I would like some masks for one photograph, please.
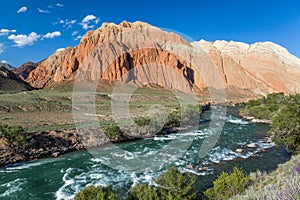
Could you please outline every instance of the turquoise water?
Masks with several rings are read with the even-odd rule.
[[[195,167],[207,166],[209,170],[204,172],[189,170],[198,175],[200,184],[199,189],[204,189],[210,186],[212,182],[221,171],[230,171],[236,165],[241,167],[248,172],[259,170],[264,171],[269,171],[275,169],[277,165],[290,159],[290,156],[283,147],[274,147],[273,143],[268,143],[265,139],[265,135],[269,129],[268,125],[249,123],[237,117],[237,109],[230,108],[227,113],[226,122],[220,138],[210,153],[203,158],[199,158],[199,148],[209,133],[208,129],[209,112],[206,113],[201,117],[208,120],[204,120],[198,131],[175,134],[119,144],[118,146],[129,151],[129,153],[117,154],[109,147],[95,149],[102,152],[102,157],[96,157],[88,151],[75,152],[56,158],[43,159],[35,161],[9,166],[0,170],[0,199],[67,199],[72,199],[74,193],[89,184],[104,185],[113,184],[119,193],[123,193],[133,185],[138,182],[152,182],[154,178],[164,171],[169,166],[164,166],[159,170],[154,170],[156,166],[163,162],[161,156],[157,155],[155,150],[162,148],[174,139],[179,138],[193,141],[188,150],[183,149],[180,157],[170,164],[178,166],[182,171],[186,171],[186,165],[191,165]],[[148,154],[153,156],[153,159],[148,163],[146,167],[139,166],[142,170],[135,172],[129,172],[120,165],[117,169],[113,169],[103,163],[109,164],[112,156],[118,156],[134,162],[135,157],[142,154]],[[239,147],[245,151],[241,155],[234,151]],[[256,148],[248,148],[247,144],[255,143]],[[172,156],[172,151],[165,152]]]

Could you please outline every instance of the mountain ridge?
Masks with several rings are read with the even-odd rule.
[[[151,37],[145,29],[155,29],[157,33],[156,37],[166,37],[161,40],[163,41],[173,40],[179,46],[185,46],[190,49],[196,42],[209,56],[218,69],[226,88],[234,87],[251,90],[254,94],[264,95],[274,92],[283,92],[287,94],[291,93],[300,92],[300,60],[291,54],[284,48],[272,42],[257,42],[253,44],[248,44],[239,42],[219,40],[212,42],[202,41],[189,43],[180,36],[174,33],[162,31],[158,28],[146,23],[137,21],[132,23],[124,21],[118,25],[113,23],[103,23],[100,28],[92,31],[88,31],[82,38],[78,46],[74,47],[70,47],[60,52],[56,52],[37,65],[36,69],[32,70],[25,80],[33,86],[39,88],[50,87],[56,84],[62,84],[67,80],[75,80],[79,71],[84,69],[83,62],[92,52],[95,47],[100,46],[111,37],[115,37],[133,30],[144,31],[144,38]],[[164,84],[172,89],[185,90],[192,88],[196,91],[200,92],[203,88],[211,86],[205,83],[204,78],[194,72],[196,66],[191,66],[188,60],[182,59],[171,53],[159,48],[161,44],[157,44],[158,48],[154,50],[148,49],[143,49],[136,51],[131,49],[109,66],[107,70],[99,75],[92,75],[99,72],[99,69],[93,69],[89,78],[93,80],[98,80],[119,81],[125,73],[141,65],[148,65],[151,63],[156,63],[156,69],[151,69],[148,67],[141,68],[147,72],[134,73],[134,81],[141,85],[148,81],[154,80],[159,84]],[[152,79],[156,74],[163,73],[161,68],[159,68],[158,64],[169,66],[184,78],[187,82],[174,84],[177,80],[174,75],[169,75],[165,73],[158,78]],[[93,57],[90,64],[105,62],[106,58],[99,58]],[[125,44],[120,44],[124,50],[128,50]],[[208,75],[208,71],[202,71],[202,76]]]

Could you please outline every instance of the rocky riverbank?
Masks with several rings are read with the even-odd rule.
[[[25,133],[31,138],[28,144],[21,146],[13,143],[9,143],[5,138],[0,138],[0,166],[3,166],[19,162],[23,162],[37,159],[45,157],[56,157],[63,154],[68,152],[81,150],[85,148],[83,144],[81,144],[80,139],[77,133],[73,129],[68,131],[53,131],[33,133]]]
[[[3,138],[0,138],[0,166],[4,166],[16,163],[29,161],[47,157],[57,157],[64,154],[69,152],[76,151],[84,150],[90,148],[94,148],[106,145],[110,143],[110,142],[115,143],[125,142],[137,140],[143,138],[143,137],[126,137],[125,135],[117,139],[108,139],[108,137],[94,137],[94,131],[87,131],[81,130],[79,134],[76,130],[65,130],[61,131],[47,131],[32,133],[26,133],[31,139],[27,145],[23,146],[18,145],[14,143],[9,143],[7,139]],[[144,135],[144,138],[147,137],[154,137],[160,134],[169,134],[174,133],[179,131],[179,128],[173,127],[171,128],[163,128],[158,134],[154,135]]]
[[[255,123],[260,123],[271,124],[271,120],[267,119],[256,119],[255,117],[251,116],[244,115],[240,115],[240,117],[250,122]]]

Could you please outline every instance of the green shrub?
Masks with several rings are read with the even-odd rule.
[[[270,110],[266,107],[260,106],[254,106],[256,107],[252,107],[248,110],[248,114],[255,117],[255,118],[260,119],[270,119],[272,114]]]
[[[181,116],[181,112],[179,110],[175,110],[171,112],[167,115],[166,124],[166,126],[173,127],[178,127],[180,126]]]
[[[128,200],[161,200],[162,198],[160,194],[160,193],[159,189],[152,186],[148,184],[137,184],[137,185],[133,187],[130,191],[128,196]]]
[[[272,116],[279,110],[281,105],[284,105],[287,97],[284,96],[284,93],[275,93],[271,94],[268,94],[267,97],[263,97],[263,98],[255,100],[249,100],[246,104],[245,108],[241,110],[241,114],[250,115],[256,118],[261,119],[271,119]]]
[[[159,176],[155,182],[164,190],[161,190],[162,196],[166,197],[166,199],[179,200],[189,200],[196,199],[197,195],[195,187],[197,177],[194,174],[190,173],[180,173],[177,169],[177,168],[173,166],[167,171]]]
[[[79,192],[75,195],[75,200],[117,200],[119,199],[117,195],[114,190],[113,190],[111,185],[107,186],[109,187],[104,187],[100,186],[96,187],[92,185],[85,188]]]
[[[244,173],[240,168],[235,167],[233,172],[230,174],[223,172],[213,183],[213,187],[208,189],[204,193],[207,198],[211,200],[223,200],[228,199],[233,196],[242,193],[245,189],[245,188],[250,182],[250,177]]]
[[[132,188],[129,194],[129,199],[132,200],[171,200],[192,200],[197,198],[197,195],[195,187],[197,177],[194,174],[188,173],[181,174],[175,167],[171,167],[168,171],[160,175],[155,181],[158,187],[151,186],[147,184],[139,184]]]
[[[150,124],[151,120],[149,117],[137,117],[139,118],[135,118],[134,121],[137,125],[141,127],[142,126],[146,126]]]
[[[9,142],[9,143],[19,145],[25,147],[29,142],[31,138],[32,137],[27,134],[26,134],[24,129],[20,126],[8,126],[0,123],[0,137],[6,138]]]
[[[113,140],[117,140],[121,138],[122,136],[122,132],[118,125],[115,123],[109,123],[111,124],[106,124],[102,127],[104,132],[109,139]]]

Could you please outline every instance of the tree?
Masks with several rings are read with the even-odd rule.
[[[112,190],[112,185],[107,186],[109,187],[104,187],[100,186],[96,187],[92,185],[85,188],[79,192],[75,195],[75,200],[117,200],[119,199],[117,195],[113,189]]]
[[[245,189],[245,188],[250,182],[250,177],[244,173],[240,168],[235,167],[233,172],[230,174],[223,172],[222,173],[213,183],[213,187],[208,189],[204,193],[206,197],[210,200],[223,200],[228,199],[233,196],[242,193]]]
[[[178,171],[176,167],[172,166],[169,170],[158,177],[155,182],[162,188],[165,188],[162,192],[163,196],[169,197],[166,199],[179,200],[191,200],[196,198],[197,196],[195,185],[196,181],[196,177],[194,174],[190,173],[181,173]]]
[[[137,184],[137,185],[133,187],[130,191],[128,196],[128,200],[161,200],[162,198],[160,194],[160,193],[159,189],[148,184]]]
[[[273,141],[277,144],[284,144],[288,150],[292,152],[294,154],[299,154],[300,152],[300,104],[289,104],[280,109],[280,110],[272,119],[271,129],[270,132],[271,132]]]

